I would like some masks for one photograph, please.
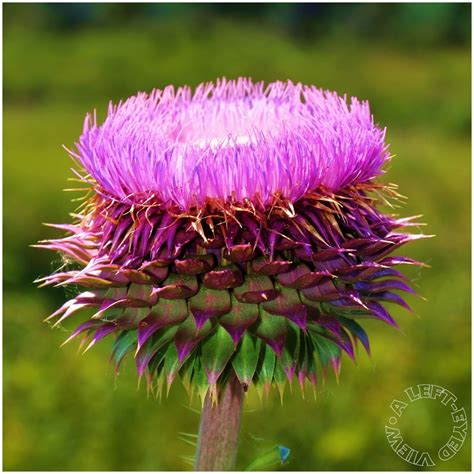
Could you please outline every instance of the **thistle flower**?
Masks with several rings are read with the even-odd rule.
[[[342,352],[354,359],[357,340],[369,352],[369,340],[359,321],[368,316],[396,326],[385,304],[394,303],[410,309],[398,292],[413,292],[402,273],[393,267],[403,264],[422,265],[410,258],[389,255],[405,243],[423,236],[396,232],[413,224],[412,218],[402,219],[383,213],[378,206],[397,196],[394,187],[376,182],[390,156],[385,141],[385,131],[375,124],[367,103],[343,97],[302,84],[276,82],[268,85],[241,79],[199,85],[193,94],[189,87],[157,89],[150,94],[141,93],[110,107],[104,123],[88,115],[75,151],[68,151],[78,164],[77,173],[92,193],[75,216],[75,224],[55,225],[68,233],[64,238],[41,242],[40,246],[62,253],[66,267],[40,280],[43,285],[76,285],[85,289],[47,318],[58,325],[84,308],[93,308],[95,314],[76,328],[68,340],[81,336],[86,350],[108,335],[116,337],[111,354],[117,371],[128,352],[135,358],[138,374],[145,377],[149,388],[160,392],[179,376],[188,390],[204,397],[224,386],[234,372],[243,387],[253,385],[265,393],[274,383],[282,392],[286,381],[296,378],[303,389],[306,381],[315,386],[331,366],[338,377]]]

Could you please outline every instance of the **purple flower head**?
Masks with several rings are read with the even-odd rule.
[[[338,377],[342,352],[355,359],[357,341],[369,352],[369,339],[358,320],[371,317],[396,326],[387,306],[393,303],[410,309],[400,293],[413,293],[404,275],[394,266],[422,264],[392,253],[406,242],[423,237],[396,231],[414,225],[411,218],[403,219],[380,211],[379,203],[398,197],[393,187],[375,181],[389,157],[384,141],[385,131],[375,125],[367,103],[352,99],[350,105],[337,94],[294,83],[253,84],[248,78],[200,85],[193,94],[188,87],[139,94],[116,106],[111,105],[103,125],[88,116],[75,152],[70,152],[82,168],[77,171],[93,194],[76,213],[75,223],[55,226],[67,233],[66,237],[42,242],[39,246],[60,252],[67,264],[62,270],[39,280],[44,285],[83,287],[80,293],[47,318],[58,325],[90,307],[95,314],[76,328],[68,340],[81,336],[87,350],[108,335],[116,336],[111,356],[117,371],[127,353],[134,356],[139,376],[145,376],[149,388],[159,391],[179,377],[190,392],[215,395],[234,373],[244,387],[254,386],[265,393],[274,384],[283,392],[285,380],[296,378],[303,389],[307,381],[315,387],[330,366]]]
[[[102,125],[87,115],[75,156],[105,192],[118,199],[134,199],[138,196],[156,195],[162,200],[177,203],[183,209],[202,204],[209,198],[243,200],[257,197],[267,204],[276,193],[294,202],[308,192],[323,186],[335,191],[354,183],[367,181],[379,175],[388,155],[384,139],[385,131],[375,126],[367,103],[352,99],[350,105],[335,93],[299,84],[276,82],[266,86],[247,79],[224,80],[199,86],[194,93],[189,87],[157,89],[150,94],[141,93],[116,106],[110,105],[107,117]]]

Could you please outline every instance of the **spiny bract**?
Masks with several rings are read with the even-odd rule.
[[[94,315],[74,330],[68,340],[81,336],[88,348],[109,334],[115,335],[112,357],[117,371],[127,353],[134,355],[139,376],[145,375],[149,388],[160,393],[165,383],[168,390],[178,373],[189,392],[197,391],[201,397],[223,386],[233,370],[245,388],[252,384],[266,392],[274,382],[282,392],[286,380],[296,377],[303,389],[306,379],[314,386],[331,365],[338,376],[342,350],[354,359],[357,340],[369,351],[369,340],[358,321],[369,316],[396,325],[383,303],[407,304],[395,291],[413,292],[402,273],[392,267],[401,264],[422,265],[412,259],[388,255],[403,244],[424,236],[399,233],[395,229],[414,225],[411,219],[400,219],[380,212],[376,205],[397,196],[393,187],[375,182],[389,156],[384,140],[385,132],[375,125],[367,103],[352,99],[350,103],[336,94],[300,84],[275,82],[267,86],[244,79],[200,85],[194,93],[187,87],[156,90],[149,95],[141,93],[117,105],[111,105],[103,125],[87,115],[82,136],[71,154],[78,162],[78,175],[92,193],[75,216],[76,223],[56,226],[68,233],[64,238],[41,242],[39,246],[61,252],[66,265],[59,271],[38,281],[45,284],[80,286],[85,289],[49,317],[58,325],[82,308],[94,308]]]

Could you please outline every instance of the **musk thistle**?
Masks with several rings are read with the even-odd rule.
[[[385,303],[394,303],[410,309],[398,292],[414,292],[395,265],[422,265],[407,257],[389,255],[409,241],[423,237],[396,231],[415,224],[412,218],[401,219],[380,211],[379,206],[397,198],[395,186],[376,182],[390,156],[385,141],[385,131],[375,124],[367,103],[301,84],[276,82],[267,86],[244,79],[203,84],[194,89],[169,87],[137,95],[110,107],[104,123],[87,114],[80,139],[70,154],[77,163],[76,173],[90,193],[74,216],[74,224],[54,225],[68,234],[63,238],[41,242],[39,246],[60,252],[65,266],[55,273],[40,279],[41,284],[79,287],[83,289],[48,318],[56,327],[84,308],[93,308],[92,316],[74,330],[68,340],[81,337],[86,350],[110,334],[114,339],[112,356],[117,372],[126,354],[134,356],[139,377],[144,376],[150,391],[168,390],[178,374],[189,393],[216,400],[218,393],[235,380],[246,390],[251,384],[265,394],[274,383],[282,392],[286,381],[296,379],[303,389],[307,382],[315,387],[330,366],[338,377],[342,352],[354,360],[357,341],[369,352],[369,340],[360,323],[364,318],[375,318],[396,327]]]

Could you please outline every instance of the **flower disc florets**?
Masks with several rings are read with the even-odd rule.
[[[233,370],[243,385],[269,388],[274,381],[282,390],[286,379],[296,377],[303,387],[306,379],[314,385],[330,364],[338,375],[342,350],[354,359],[354,345],[358,339],[369,352],[369,340],[357,320],[368,316],[396,325],[382,302],[393,302],[409,308],[395,290],[412,292],[403,275],[392,267],[399,264],[420,264],[410,259],[389,254],[405,242],[420,237],[396,232],[397,228],[410,225],[410,219],[397,219],[376,209],[383,196],[395,196],[393,189],[373,182],[389,157],[382,130],[375,125],[367,104],[352,99],[351,103],[333,93],[291,83],[255,84],[246,79],[200,85],[193,94],[189,88],[155,90],[149,95],[141,93],[110,109],[102,126],[88,116],[75,152],[71,152],[86,173],[81,177],[95,192],[79,212],[76,224],[57,226],[69,232],[66,238],[44,242],[40,245],[63,253],[65,261],[78,263],[80,268],[60,271],[41,280],[46,284],[78,285],[86,289],[51,315],[57,325],[82,308],[95,307],[95,314],[75,330],[69,339],[82,335],[89,347],[109,334],[117,335],[112,353],[117,369],[127,353],[134,354],[139,375],[145,375],[150,387],[170,386],[178,373],[191,393],[196,389],[202,396],[225,383]]]

